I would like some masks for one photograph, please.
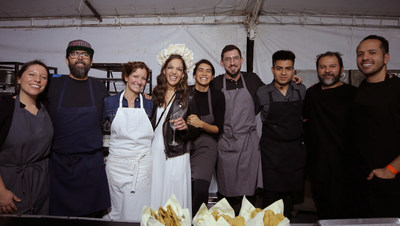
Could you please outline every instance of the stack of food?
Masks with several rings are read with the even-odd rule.
[[[163,226],[161,225],[170,226],[191,226],[191,219],[189,209],[182,209],[178,201],[174,195],[172,195],[164,207],[161,207],[156,211],[147,206],[144,207],[142,211],[142,217],[141,226]]]
[[[239,214],[240,215],[235,217],[234,211],[226,200],[225,198],[221,200],[216,204],[208,210],[206,206],[203,204],[196,215],[193,219],[193,226],[229,226],[260,225],[264,225],[268,226],[272,225],[285,226],[289,226],[290,221],[283,215],[284,206],[282,200],[277,201],[263,210],[258,208],[257,209],[243,196],[242,207]]]
[[[223,217],[228,224],[232,226],[244,226],[245,224],[245,219],[241,216],[237,216],[233,218],[228,215],[223,214],[218,212],[219,211],[214,210],[211,214],[214,218],[217,223],[220,217]]]
[[[167,205],[167,210],[161,207],[159,208],[158,213],[151,209],[150,210],[151,216],[153,217],[161,223],[165,225],[172,226],[181,226],[180,220],[181,220],[172,209],[170,205]]]
[[[263,221],[262,221],[264,226],[273,226],[280,225],[281,222],[285,219],[284,215],[279,213],[277,214],[275,214],[275,212],[271,210],[263,210],[259,208],[257,208],[251,212],[251,219],[254,219],[261,211],[261,214],[259,218],[257,219],[260,219],[263,214]]]

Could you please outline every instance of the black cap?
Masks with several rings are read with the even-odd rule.
[[[81,50],[86,51],[93,59],[94,51],[91,47],[90,43],[87,42],[83,40],[72,40],[74,41],[70,41],[66,50],[66,58],[68,58],[69,54],[73,51],[77,50]]]

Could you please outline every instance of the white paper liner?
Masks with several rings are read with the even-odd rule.
[[[167,210],[167,206],[170,205],[172,209],[175,213],[180,219],[181,226],[191,226],[191,219],[189,209],[185,209],[181,208],[180,204],[175,195],[172,195],[168,200],[166,204],[162,207],[166,210]],[[147,206],[144,206],[142,210],[142,215],[141,226],[162,226],[165,224],[163,224],[154,218],[156,217],[151,216],[150,210],[151,208]],[[157,213],[158,213],[158,208],[157,210],[153,210]]]
[[[203,203],[193,219],[193,226],[229,226],[229,223],[222,217],[220,217],[217,222],[212,215],[212,213],[215,209],[218,213],[227,215],[233,218],[235,217],[233,208],[229,204],[226,199],[222,199],[212,207],[208,210],[205,204]],[[263,219],[265,210],[272,210],[276,214],[283,214],[284,208],[283,200],[279,200],[264,209],[264,211],[260,212],[253,218],[251,218],[251,212],[256,209],[244,196],[242,202],[242,206],[239,215],[245,219],[245,226],[264,225]],[[289,226],[290,222],[288,218],[285,217],[277,226]]]

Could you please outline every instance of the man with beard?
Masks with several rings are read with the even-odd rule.
[[[357,48],[357,64],[358,68],[366,77],[359,87],[354,103],[354,110],[356,131],[356,141],[357,149],[361,157],[360,161],[364,168],[359,172],[364,183],[363,186],[367,190],[359,194],[365,194],[363,205],[366,208],[364,217],[396,217],[400,216],[400,177],[398,174],[400,167],[400,78],[387,73],[387,65],[390,59],[389,50],[389,43],[385,38],[375,35],[370,35],[363,39],[359,44]]]
[[[344,191],[345,186],[350,187],[351,180],[345,179],[345,172],[349,169],[345,161],[349,159],[349,155],[352,150],[350,139],[351,134],[350,129],[350,113],[351,105],[357,90],[354,86],[343,83],[340,79],[344,69],[341,53],[328,51],[317,56],[316,63],[317,74],[320,82],[307,89],[304,105],[304,112],[303,116],[305,135],[305,139],[308,152],[308,167],[309,172],[313,198],[317,209],[319,219],[331,219],[349,217],[352,210],[349,203],[345,204],[346,199],[344,195],[349,193]]]
[[[271,70],[275,79],[269,84],[258,89],[257,94],[261,107],[261,118],[263,123],[261,140],[260,142],[263,180],[263,208],[280,199],[284,201],[284,210],[285,216],[291,219],[295,195],[304,190],[304,170],[306,159],[306,152],[303,146],[302,113],[302,105],[306,90],[305,85],[293,83],[295,56],[293,52],[285,50],[281,50],[274,53],[272,57],[272,61],[273,65]]]
[[[47,108],[52,120],[54,128],[54,137],[50,162],[50,215],[73,216],[102,217],[103,211],[111,206],[102,148],[102,131],[101,127],[102,117],[103,99],[109,94],[102,83],[87,76],[92,64],[94,51],[88,42],[81,40],[72,40],[68,45],[66,52],[66,62],[70,70],[70,74],[52,78],[48,91],[47,102]]]
[[[220,75],[212,81],[211,86],[224,92],[226,103],[226,109],[224,119],[224,130],[218,143],[217,175],[218,193],[218,198],[226,198],[235,211],[237,216],[241,207],[242,199],[244,195],[255,205],[256,198],[255,194],[257,187],[262,187],[262,181],[260,155],[259,148],[259,138],[256,128],[257,124],[255,116],[259,111],[259,105],[256,93],[257,89],[264,84],[258,76],[254,73],[242,72],[240,71],[243,60],[240,49],[233,45],[226,45],[222,51],[221,56],[221,64],[225,69],[225,74]]]

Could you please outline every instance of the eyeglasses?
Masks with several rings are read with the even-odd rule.
[[[233,59],[235,61],[239,61],[240,60],[240,56],[234,56],[230,57],[227,57],[222,60],[225,62],[229,62]]]
[[[83,59],[86,59],[90,57],[90,55],[86,52],[79,52],[73,51],[75,52],[72,52],[69,54],[72,59],[76,59],[79,58],[80,55]]]

